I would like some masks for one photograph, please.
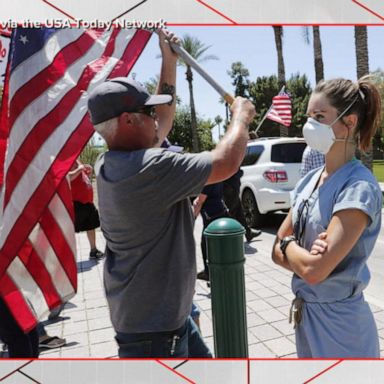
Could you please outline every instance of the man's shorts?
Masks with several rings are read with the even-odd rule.
[[[75,232],[79,232],[91,230],[99,227],[100,225],[99,216],[98,211],[93,203],[81,203],[74,200],[75,222]]]

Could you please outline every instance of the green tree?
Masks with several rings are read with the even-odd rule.
[[[250,82],[249,77],[250,76],[249,71],[240,61],[232,63],[230,71],[226,71],[232,80],[232,84],[235,88],[234,95],[236,96],[249,97],[249,86]]]
[[[171,142],[184,147],[185,151],[192,152],[193,150],[192,133],[190,129],[186,129],[191,126],[191,112],[189,107],[185,105],[182,105],[177,107],[172,129],[168,137]],[[215,125],[215,123],[208,120],[201,119],[199,116],[196,116],[197,130],[199,137],[201,150],[211,150],[214,146],[211,130]]]
[[[359,79],[365,75],[369,74],[369,60],[368,45],[368,41],[367,26],[355,26],[354,30],[355,34],[355,42],[356,62],[357,78]],[[360,158],[362,162],[366,167],[372,171],[373,156],[372,147],[365,152],[357,150],[356,155]]]
[[[373,142],[373,159],[384,159],[384,119],[382,119],[379,127],[374,137]],[[379,68],[375,71],[372,74],[381,96],[381,99],[384,100],[384,71]],[[384,102],[381,105],[381,116],[384,117]]]
[[[292,121],[291,125],[288,129],[288,136],[292,137],[297,136],[302,136],[302,126],[306,119],[306,110],[309,98],[312,91],[306,75],[295,74],[287,81],[286,90],[291,96],[292,106]],[[268,77],[258,77],[255,82],[250,82],[250,98],[256,106],[257,115],[254,122],[251,123],[250,130],[255,130],[258,125],[272,104],[272,98],[279,92],[279,85],[277,76],[273,75]],[[280,124],[266,118],[263,123],[258,132],[259,137],[275,137],[280,135]]]
[[[89,164],[93,167],[94,167],[96,160],[100,153],[107,151],[105,147],[96,147],[93,138],[91,138],[91,139],[86,145],[83,149],[80,155],[80,161],[84,164]]]
[[[191,126],[192,146],[193,152],[199,152],[200,148],[199,142],[197,117],[194,100],[193,87],[193,74],[191,66],[186,63],[180,59],[179,62],[186,67],[186,78],[189,87],[190,103],[191,121],[190,128]],[[198,39],[187,34],[181,39],[181,44],[184,49],[198,62],[202,62],[210,60],[219,60],[215,55],[205,55],[206,51],[211,47],[205,45]]]

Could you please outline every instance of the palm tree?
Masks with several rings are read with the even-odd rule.
[[[283,53],[283,47],[282,43],[283,33],[283,27],[279,26],[273,26],[275,41],[276,48],[278,60],[278,80],[279,86],[280,88],[284,86],[285,84],[285,69]]]
[[[356,61],[357,77],[358,79],[365,75],[369,74],[369,64],[368,43],[367,26],[355,26],[354,30],[355,32],[355,41]],[[360,157],[362,162],[366,167],[372,171],[373,156],[372,145],[367,152],[360,152]]]
[[[368,43],[367,26],[355,26],[355,43],[356,57],[357,77],[358,79],[365,75],[369,74],[369,62],[368,47]]]
[[[320,34],[320,30],[319,26],[312,26],[313,40],[314,62],[315,71],[316,85],[320,80],[324,79],[324,69],[322,51],[321,39]],[[308,44],[310,44],[310,38],[309,27],[303,27],[304,40]]]
[[[198,39],[187,34],[181,39],[181,44],[184,49],[198,62],[202,62],[210,60],[219,60],[215,55],[204,55],[205,53],[210,47],[205,45]],[[186,79],[188,83],[190,99],[191,121],[192,147],[194,152],[199,152],[199,142],[197,130],[197,120],[194,100],[193,89],[193,74],[192,69],[190,66],[180,59],[179,62],[182,65],[186,66]]]
[[[219,115],[217,115],[214,120],[215,125],[213,125],[218,127],[218,138],[220,141],[221,136],[220,125],[223,121],[223,118]]]
[[[285,69],[283,53],[283,47],[282,43],[283,33],[283,27],[281,26],[273,26],[274,35],[278,61],[278,80],[279,88],[281,89],[285,84]],[[280,125],[280,136],[288,136],[288,130],[286,126]]]

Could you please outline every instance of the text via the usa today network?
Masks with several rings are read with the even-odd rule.
[[[19,26],[26,28],[73,28],[96,29],[104,29],[108,30],[112,28],[137,29],[145,29],[150,30],[163,29],[167,27],[167,23],[164,19],[152,20],[128,20],[124,19],[118,20],[118,19],[109,21],[94,19],[96,20],[73,19],[75,20],[63,19],[57,19],[47,19],[44,21],[39,21],[27,19],[20,22],[9,20],[1,24],[1,28],[15,28]]]

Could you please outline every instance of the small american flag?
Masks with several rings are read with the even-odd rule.
[[[66,176],[72,165],[93,133],[93,129],[87,113],[87,95],[97,85],[108,77],[127,76],[151,36],[149,32],[124,29],[96,30],[70,29],[33,29],[17,28],[12,34],[10,54],[3,98],[0,134],[6,142],[6,156],[0,152],[0,168],[4,168],[0,201],[0,293],[23,330],[30,331],[42,317],[55,307],[71,298],[76,293],[77,277],[72,199]]]
[[[288,127],[290,126],[292,118],[292,107],[290,97],[288,94],[283,91],[276,96],[272,98],[272,105],[266,117],[267,118]]]

